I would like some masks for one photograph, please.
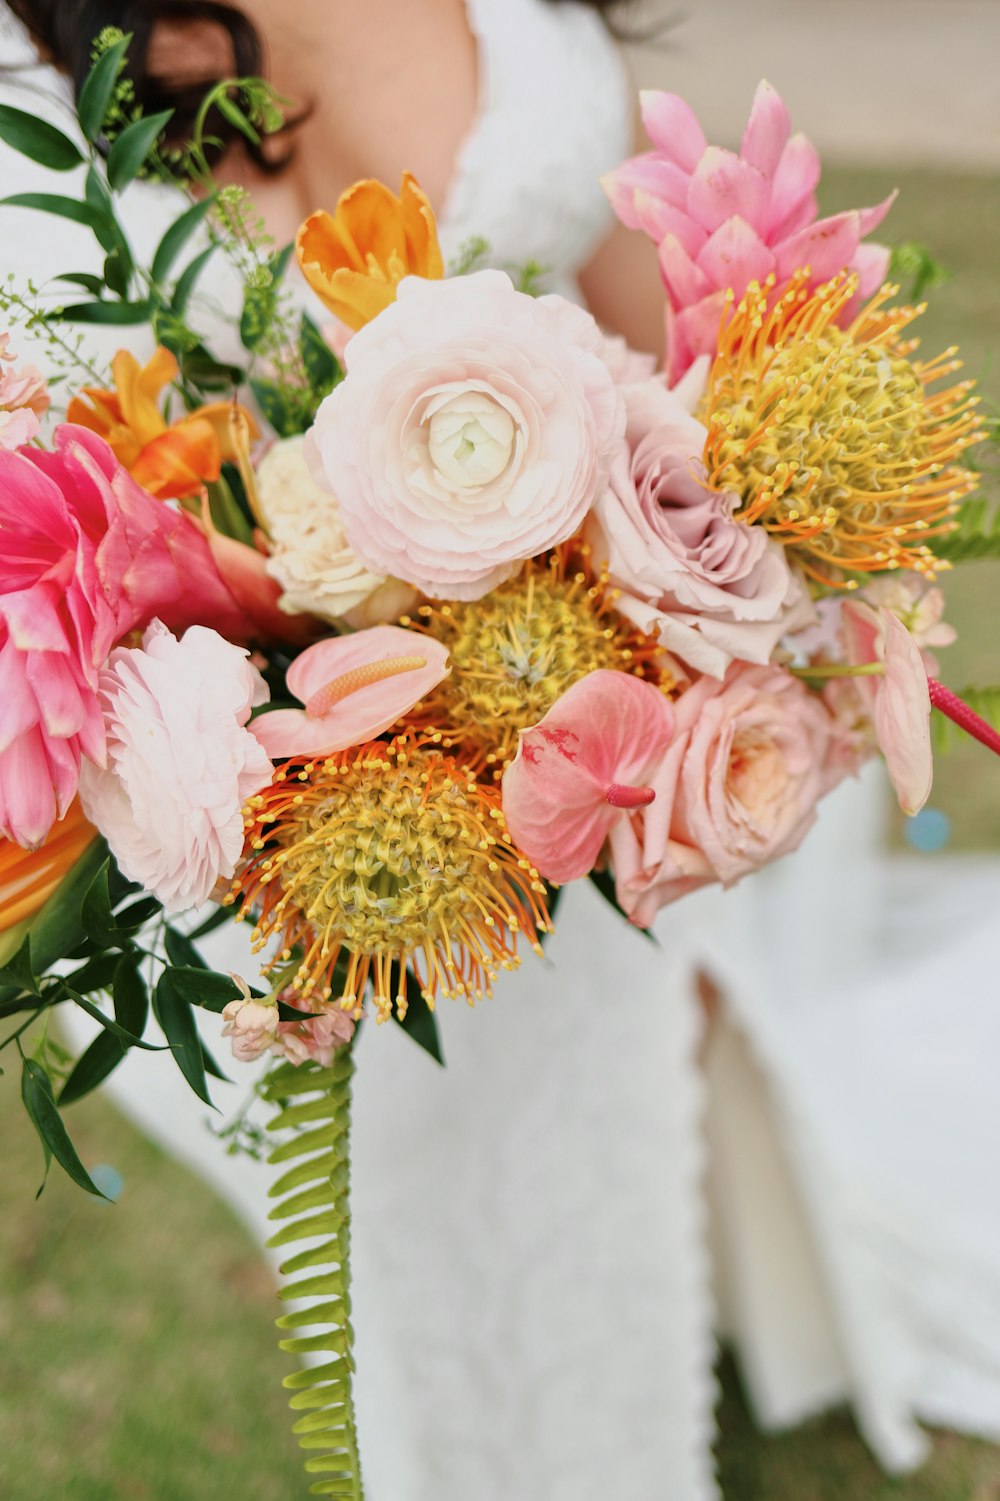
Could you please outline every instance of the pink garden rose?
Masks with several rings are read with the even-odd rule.
[[[837,751],[837,725],[822,699],[781,667],[733,664],[722,682],[703,676],[675,701],[676,736],[650,780],[656,797],[648,807],[615,825],[609,839],[619,901],[637,924],[647,927],[658,909],[707,881],[728,884],[797,848],[814,821],[817,802],[844,774]]]
[[[434,597],[477,599],[515,572],[520,562],[572,536],[603,489],[624,429],[624,413],[615,383],[602,356],[605,341],[591,316],[558,296],[534,298],[518,292],[502,272],[486,271],[449,280],[405,279],[395,302],[352,338],[346,350],[347,377],[319,407],[313,443],[354,553],[373,573],[401,578]]]
[[[675,718],[670,702],[654,685],[623,672],[597,669],[564,692],[538,725],[521,732],[517,755],[503,775],[503,807],[509,830],[518,846],[547,880],[561,883],[582,877],[594,867],[611,828],[632,809],[647,806],[655,796],[647,782],[671,743]]]
[[[262,1000],[254,998],[245,980],[234,972],[230,977],[241,991],[241,997],[226,1004],[222,1012],[224,1023],[222,1035],[229,1038],[233,1056],[238,1062],[252,1062],[258,1059],[272,1047],[279,1029],[279,1011],[274,999]]]
[[[142,649],[117,648],[100,674],[99,689],[107,742],[106,766],[84,761],[80,776],[80,796],[85,813],[105,837],[123,873],[155,895],[168,911],[184,910],[207,900],[218,880],[231,878],[244,845],[243,803],[272,780],[270,758],[246,727],[252,707],[266,700],[267,689],[242,648],[234,646],[213,630],[193,625],[179,641],[157,620],[145,632]]]
[[[645,631],[658,635],[666,649],[695,670],[721,678],[733,659],[767,663],[782,634],[809,608],[806,593],[788,566],[783,549],[760,528],[733,519],[740,498],[708,488],[702,457],[707,431],[660,381],[626,387],[627,444],[614,462],[609,481],[592,514],[589,535],[608,565],[612,580],[624,590],[617,607]]]
[[[931,707],[927,670],[918,645],[896,613],[884,606],[876,609],[860,600],[845,600],[841,611],[848,663],[853,665],[884,664],[884,675],[860,676],[846,680],[872,727],[903,811],[912,816],[927,802],[933,780],[933,758],[929,724]],[[846,691],[843,687],[836,700],[843,706]]]
[[[55,432],[55,453],[29,447],[17,453],[0,450],[0,654],[0,834],[30,847],[41,842],[56,819],[64,815],[76,791],[81,754],[104,763],[104,730],[97,698],[97,673],[115,642],[156,615],[175,628],[200,620],[238,638],[249,633],[247,621],[220,577],[203,537],[188,515],[150,497],[127,474],[104,441],[87,430],[64,424]]]
[[[49,408],[51,401],[44,378],[39,370],[31,365],[16,365],[14,356],[9,351],[9,332],[0,333],[0,449],[13,450],[30,442],[39,432],[41,418]]]
[[[739,154],[709,145],[693,112],[680,97],[663,91],[642,94],[643,120],[654,149],[628,161],[603,181],[612,205],[624,225],[645,231],[659,248],[661,271],[668,295],[669,378],[672,385],[698,355],[715,353],[727,288],[740,299],[751,283],[774,275],[780,287],[800,268],[809,267],[814,287],[846,267],[859,273],[859,301],[873,294],[886,275],[889,253],[884,247],[859,243],[881,223],[893,200],[891,196],[875,208],[848,211],[819,221],[815,190],[820,178],[819,156],[804,135],[792,135],[788,110],[772,86],[762,81],[757,90]]]

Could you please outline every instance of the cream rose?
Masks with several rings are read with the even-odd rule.
[[[486,271],[444,282],[407,278],[395,302],[352,338],[346,351],[347,377],[322,404],[313,431],[327,481],[337,497],[350,546],[370,570],[405,579],[431,596],[476,600],[514,572],[522,561],[572,536],[603,489],[625,427],[621,398],[603,357],[604,340],[590,315],[559,297],[532,298],[516,291],[504,273]]]

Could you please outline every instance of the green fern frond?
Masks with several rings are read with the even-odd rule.
[[[933,551],[938,558],[956,564],[1000,558],[1000,505],[994,500],[985,496],[976,496],[963,504],[958,514],[956,530],[933,540]]]
[[[328,1069],[312,1064],[279,1066],[265,1081],[264,1098],[283,1107],[267,1129],[294,1133],[271,1152],[269,1161],[276,1166],[290,1164],[269,1192],[278,1202],[268,1217],[283,1224],[267,1244],[282,1247],[304,1241],[310,1244],[281,1265],[282,1276],[306,1273],[281,1288],[281,1299],[306,1304],[278,1319],[278,1328],[292,1332],[308,1326],[319,1332],[282,1339],[279,1347],[291,1354],[328,1353],[332,1358],[321,1365],[302,1367],[283,1380],[293,1393],[289,1405],[300,1414],[293,1428],[303,1449],[311,1452],[304,1469],[315,1479],[309,1494],[364,1501],[353,1397],[353,1332],[350,1320],[350,1250],[349,1159],[351,1082],[354,1066],[350,1048],[344,1048]]]
[[[1000,734],[1000,686],[967,687],[960,692],[959,697],[977,714]],[[931,724],[935,753],[948,752],[954,745],[968,739],[964,731],[943,714],[935,712],[932,716]]]

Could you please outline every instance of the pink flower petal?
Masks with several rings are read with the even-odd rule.
[[[637,226],[658,245],[669,234],[675,236],[689,256],[695,258],[708,239],[707,232],[684,211],[652,194],[637,191],[634,196],[634,207]]]
[[[892,611],[882,607],[878,612],[884,634],[883,645],[885,676],[875,700],[874,720],[876,736],[903,811],[913,816],[924,806],[930,793],[933,776],[933,760],[929,723],[931,705],[926,671],[918,646],[902,623]]]
[[[561,883],[584,875],[593,867],[611,827],[631,810],[651,800],[644,791],[650,772],[671,742],[674,723],[673,709],[658,689],[628,674],[600,669],[577,682],[557,702],[538,726],[521,733],[518,755],[503,777],[503,806],[509,829],[520,848],[547,879]]]
[[[748,223],[740,218],[731,218],[717,229],[697,257],[698,266],[716,287],[732,288],[737,298],[741,297],[751,282],[756,280],[762,283],[776,268],[775,257]]]
[[[877,205],[859,210],[860,230],[862,237],[866,236],[876,229],[882,223],[898,197],[898,190],[893,190],[882,202]]]
[[[685,309],[674,318],[670,325],[668,382],[673,386],[697,356],[714,354],[717,348],[719,331],[725,308],[725,293],[721,290]]]
[[[640,104],[643,124],[651,140],[677,166],[687,172],[694,172],[707,146],[706,139],[695,114],[682,98],[669,92],[647,90],[640,92]]]
[[[628,160],[600,180],[617,217],[629,228],[640,228],[635,208],[635,196],[640,193],[654,197],[683,210],[686,203],[689,178],[681,169],[654,153],[644,153]]]
[[[877,244],[859,245],[851,261],[851,268],[859,274],[859,290],[858,301],[865,301],[876,292],[884,282],[888,274],[891,252],[888,247]]]
[[[773,176],[771,202],[767,227],[770,244],[790,231],[784,228],[786,223],[798,209],[812,197],[820,180],[821,168],[819,156],[812,144],[802,133],[795,133],[787,142]]]
[[[297,756],[328,754],[370,741],[391,727],[449,673],[447,649],[433,638],[397,627],[381,626],[318,642],[297,657],[287,675],[288,690],[307,705],[331,683],[391,659],[411,660],[423,658],[424,664],[354,687],[323,713],[300,710],[278,710],[259,716],[248,726],[274,760]]]
[[[791,124],[788,110],[777,91],[765,80],[758,85],[742,142],[741,157],[769,178],[773,178],[791,131]]]
[[[857,210],[850,210],[841,214],[819,221],[787,240],[777,248],[779,280],[787,280],[800,268],[809,267],[813,282],[820,282],[848,267],[858,247],[860,235],[860,219]]]
[[[667,234],[658,248],[661,273],[671,298],[682,306],[686,306],[712,294],[716,290],[716,286],[685,250],[679,239],[674,234]]]
[[[711,233],[728,219],[735,216],[743,217],[756,229],[764,228],[771,192],[770,182],[762,173],[731,152],[715,147],[708,147],[691,179],[686,206],[692,217]]]

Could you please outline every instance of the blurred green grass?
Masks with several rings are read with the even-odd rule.
[[[280,1380],[286,1361],[276,1349],[274,1288],[248,1236],[211,1192],[137,1134],[99,1099],[73,1106],[71,1128],[88,1167],[108,1161],[124,1178],[124,1193],[114,1208],[89,1199],[53,1170],[49,1186],[36,1204],[42,1154],[20,1108],[15,1081],[8,1076],[0,1089],[0,1132],[7,1166],[0,1185],[0,1489],[4,1501],[289,1501],[306,1493]],[[718,1456],[725,1501],[1000,1501],[1000,1455],[986,1444],[939,1434],[931,1463],[914,1478],[890,1480],[875,1467],[845,1411],[829,1414],[788,1435],[762,1436],[754,1429],[731,1362],[721,1363]],[[886,239],[922,241],[954,277],[935,293],[923,329],[926,349],[961,342],[971,372],[982,377],[986,393],[1000,402],[1000,195],[993,179],[940,173],[832,170],[824,180],[823,206],[827,211],[877,200],[894,185],[904,190],[887,226]],[[963,569],[950,582],[950,612],[962,639],[945,657],[943,676],[952,684],[1000,682],[1000,645],[997,636],[1000,565]],[[941,762],[934,802],[954,818],[957,845],[1000,849],[1000,766],[971,744]]]
[[[987,400],[1000,408],[1000,182],[991,176],[911,170],[827,168],[820,197],[824,213],[877,202],[896,186],[901,194],[877,235],[887,243],[921,242],[950,274],[950,281],[928,293],[929,310],[914,327],[927,354],[958,343],[967,373],[977,379]],[[950,621],[959,631],[959,640],[940,656],[942,680],[958,691],[969,685],[1000,685],[1000,562],[964,566],[943,577]],[[1000,763],[985,750],[960,735],[954,748],[937,759],[932,805],[947,813],[953,824],[952,849],[1000,850]],[[903,824],[899,817],[894,831],[898,841]]]

